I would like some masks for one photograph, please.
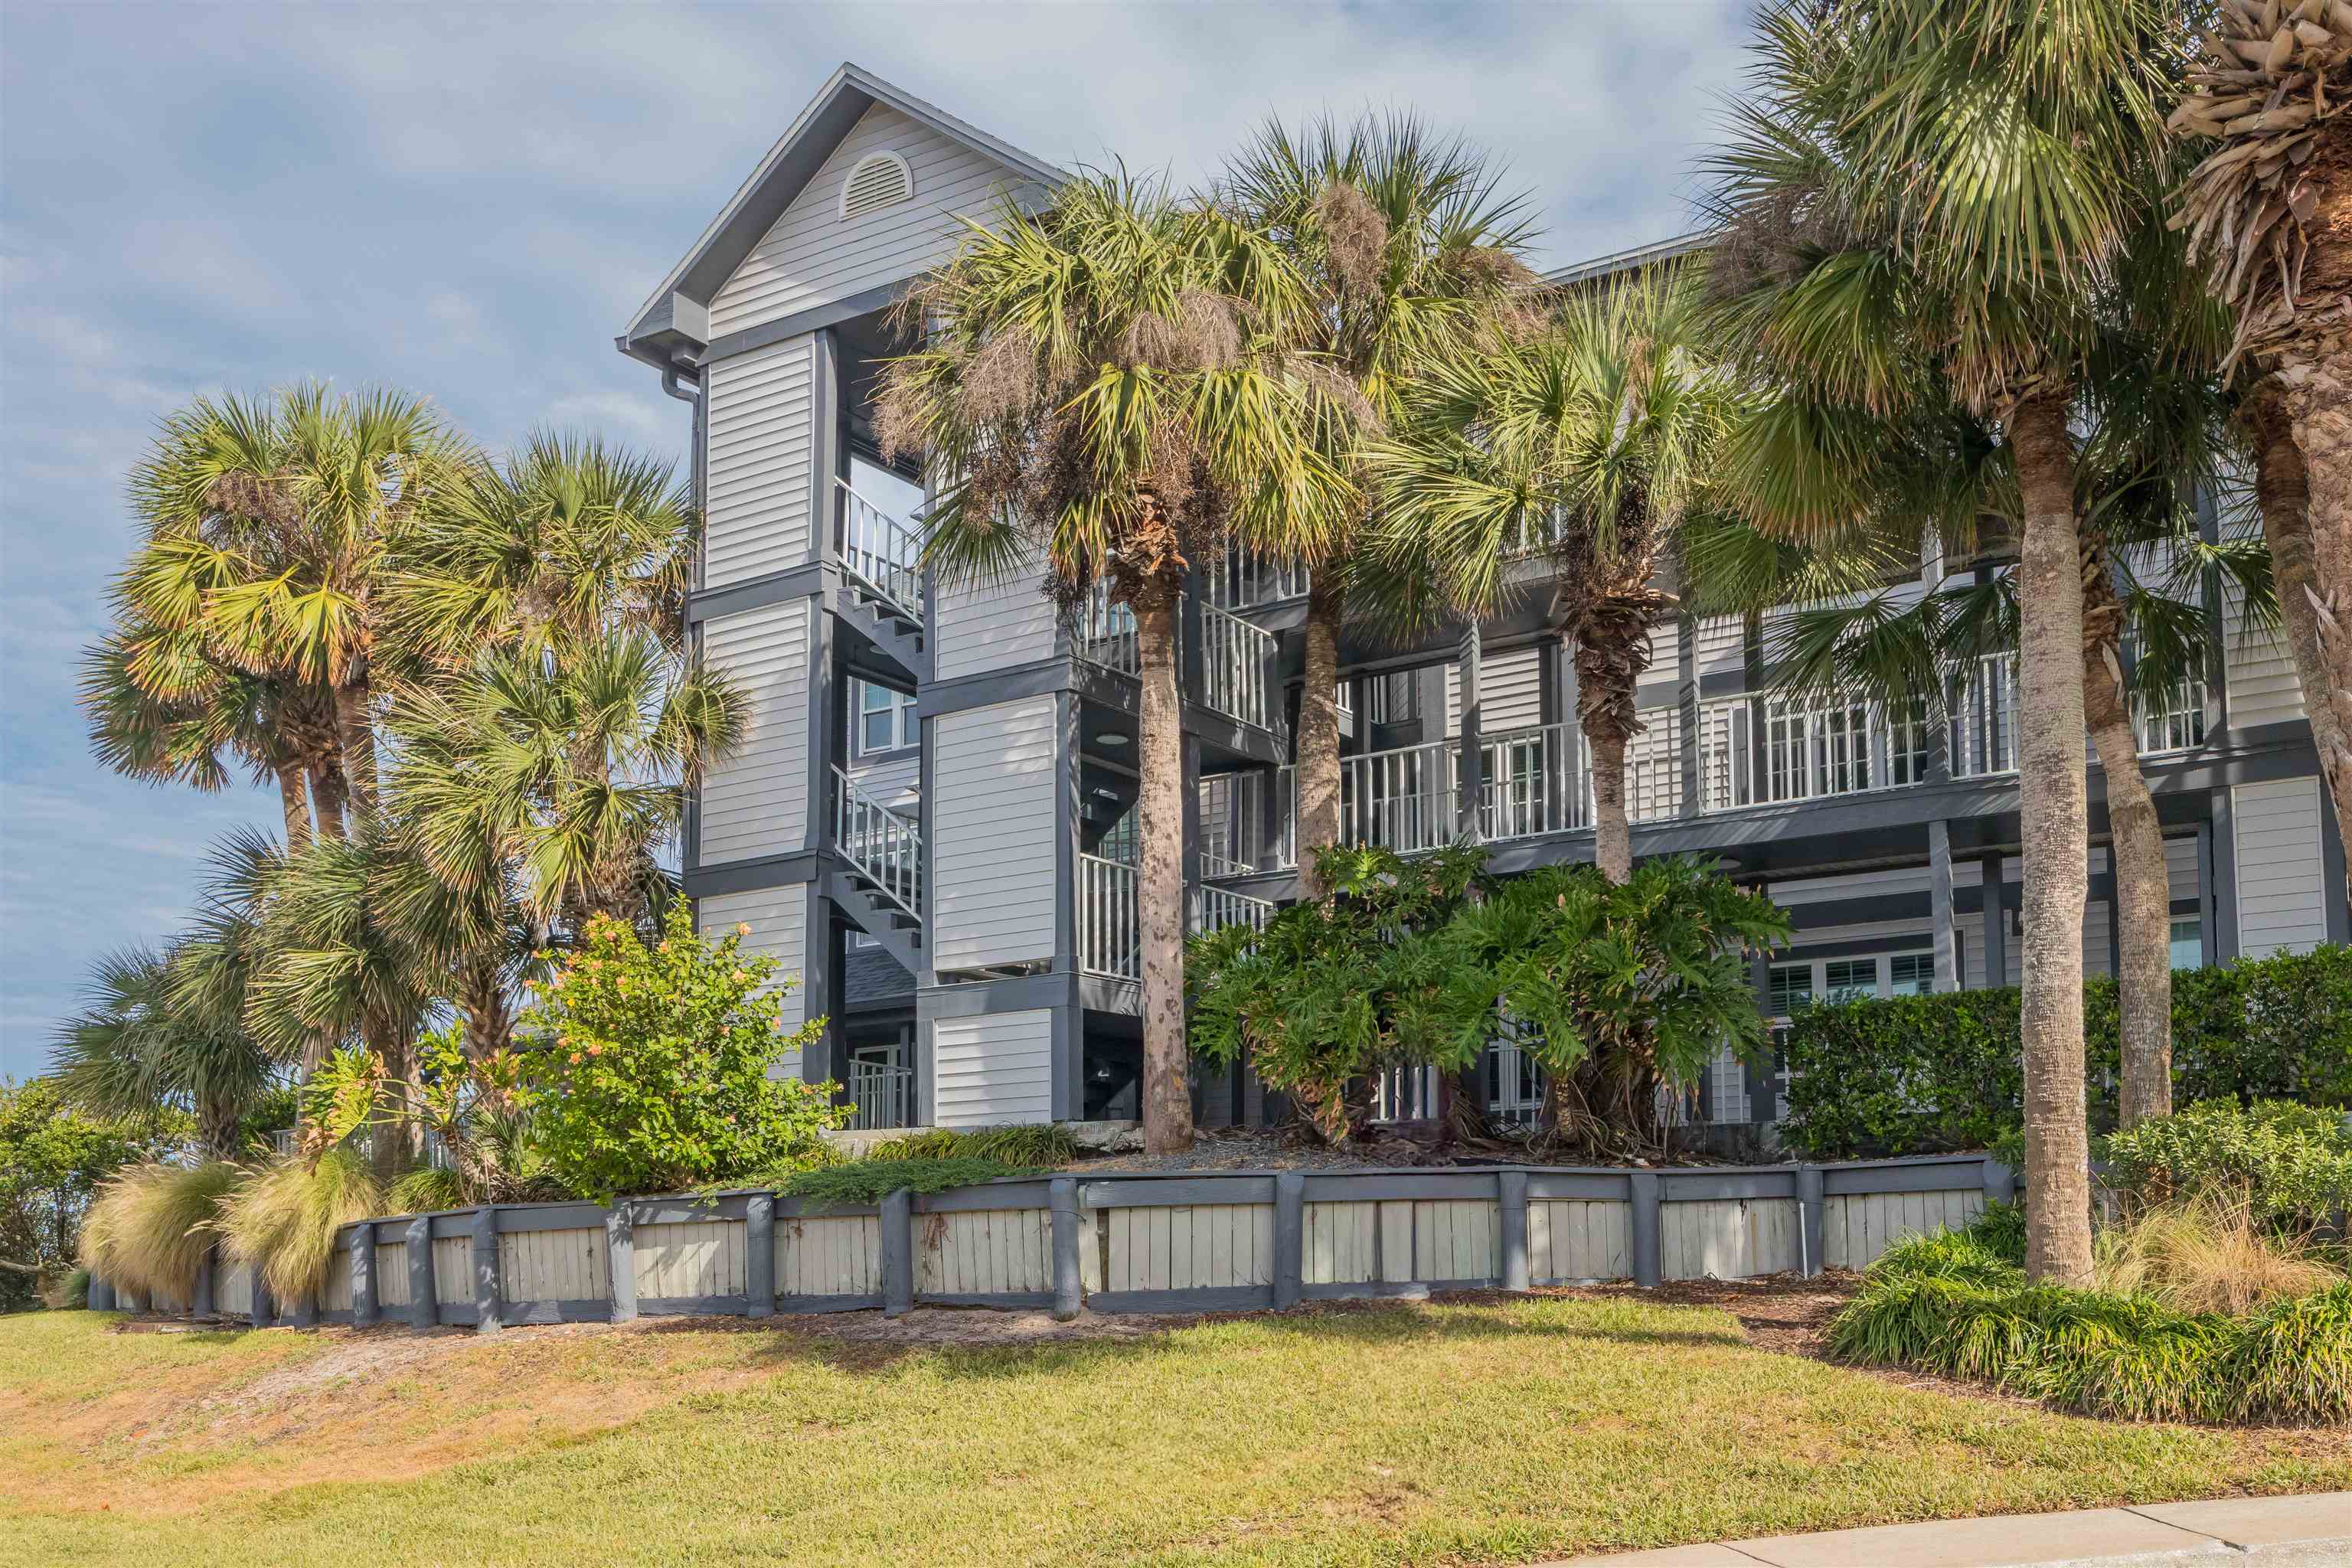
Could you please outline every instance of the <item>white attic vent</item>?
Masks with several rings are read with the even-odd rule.
[[[868,154],[853,167],[844,184],[841,200],[841,217],[845,221],[910,199],[913,194],[912,172],[905,159],[896,153],[885,151]]]

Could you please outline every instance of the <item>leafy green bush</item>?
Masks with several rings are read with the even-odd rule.
[[[314,1156],[292,1155],[262,1165],[224,1203],[216,1226],[233,1262],[257,1268],[271,1295],[289,1303],[313,1296],[321,1289],[333,1256],[335,1233],[344,1225],[388,1212],[383,1191],[366,1160],[352,1148],[338,1146]]]
[[[1891,1249],[1867,1272],[1861,1290],[1831,1325],[1832,1353],[1855,1363],[1910,1365],[1939,1374],[1980,1382],[2084,1414],[2136,1419],[2338,1423],[2352,1417],[2352,1283],[2277,1301],[2244,1317],[2178,1313],[2152,1299],[2027,1285],[2021,1271],[1976,1237],[1946,1234],[1916,1239]]]
[[[145,1163],[122,1170],[101,1188],[83,1220],[81,1261],[94,1273],[118,1287],[152,1298],[160,1293],[184,1302],[190,1300],[216,1221],[246,1182],[246,1172],[226,1162],[208,1162],[194,1166]]]
[[[788,1176],[777,1188],[785,1194],[821,1203],[869,1205],[898,1189],[925,1194],[1004,1178],[1036,1177],[1047,1172],[990,1159],[960,1156],[940,1158],[870,1159],[799,1172]]]
[[[2352,1129],[2342,1110],[2266,1100],[2243,1108],[2232,1100],[2208,1100],[2109,1137],[2104,1144],[2110,1184],[2147,1205],[2220,1192],[2242,1202],[2256,1219],[2308,1232],[2328,1222],[2334,1211],[2352,1207]]]
[[[1784,1142],[1805,1158],[1848,1158],[1987,1148],[2022,1123],[2018,991],[2003,988],[1821,1005],[1800,1010],[1788,1034],[1790,1116],[1781,1128]],[[2178,1100],[2289,1099],[2320,1104],[2352,1103],[2352,947],[2323,946],[2307,954],[2285,954],[2174,973],[2174,1087]],[[2085,987],[2085,1034],[2092,1129],[2104,1133],[2116,1125],[2118,1024],[2114,981],[2099,976]]]
[[[538,1096],[534,1131],[558,1180],[584,1197],[608,1203],[616,1194],[683,1190],[790,1159],[822,1142],[821,1132],[845,1121],[849,1111],[832,1103],[833,1086],[772,1078],[769,1070],[789,1051],[814,1044],[824,1022],[816,1018],[791,1037],[780,1032],[780,997],[765,986],[778,968],[774,960],[740,952],[747,926],[712,941],[695,933],[684,900],[673,903],[659,942],[648,947],[627,925],[606,917],[589,921],[581,951],[568,956],[530,1020],[548,1042],[530,1058],[529,1074]]]
[[[961,1131],[949,1129],[933,1129],[875,1143],[865,1157],[874,1161],[967,1159],[1023,1166],[1056,1167],[1078,1157],[1084,1152],[1068,1130],[1055,1123]]]

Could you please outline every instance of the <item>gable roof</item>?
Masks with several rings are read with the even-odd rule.
[[[885,104],[940,134],[1052,189],[1067,180],[1066,173],[879,79],[851,62],[843,62],[683,258],[657,287],[615,342],[622,352],[667,370],[674,366],[673,347],[708,342],[708,306],[711,299],[809,183],[834,150],[874,104]]]

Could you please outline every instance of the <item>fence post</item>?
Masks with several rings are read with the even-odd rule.
[[[1982,1164],[1982,1191],[1987,1202],[2012,1203],[2015,1197],[2015,1173],[2009,1166],[1987,1155]]]
[[[471,1252],[477,1333],[495,1332],[500,1329],[501,1295],[495,1207],[482,1205],[473,1211],[471,1226]]]
[[[300,1295],[288,1308],[285,1320],[290,1326],[300,1329],[315,1327],[319,1321],[320,1300],[318,1288],[307,1286]]]
[[[911,1194],[903,1187],[885,1195],[879,1205],[879,1224],[883,1267],[884,1313],[887,1317],[901,1317],[912,1310],[914,1294],[913,1215]]]
[[[1662,1225],[1659,1173],[1654,1171],[1636,1170],[1629,1173],[1631,1193],[1630,1239],[1634,1283],[1641,1288],[1654,1288],[1662,1283]]]
[[[278,1305],[268,1287],[261,1270],[256,1264],[250,1268],[251,1281],[252,1321],[256,1328],[275,1326],[278,1317]]]
[[[1800,1223],[1801,1274],[1808,1279],[1818,1276],[1823,1269],[1825,1226],[1824,1179],[1821,1167],[1805,1163],[1798,1167],[1796,1176]]]
[[[1524,1171],[1507,1171],[1498,1173],[1498,1195],[1500,1207],[1501,1288],[1508,1291],[1527,1291],[1530,1286],[1528,1175]]]
[[[1303,1295],[1304,1237],[1304,1175],[1296,1172],[1284,1172],[1276,1177],[1276,1205],[1274,1305],[1277,1310],[1296,1306]]]
[[[404,1237],[404,1260],[409,1285],[409,1321],[418,1331],[433,1329],[437,1323],[437,1290],[433,1264],[430,1215],[416,1215],[406,1227]]]
[[[747,1317],[764,1318],[774,1314],[776,1291],[774,1226],[775,1194],[761,1191],[749,1196],[746,1218],[746,1246]]]
[[[1076,1318],[1081,1307],[1083,1293],[1080,1247],[1080,1219],[1075,1178],[1056,1177],[1049,1184],[1049,1202],[1052,1226],[1053,1300],[1052,1314],[1055,1320],[1066,1321]]]
[[[373,1222],[363,1221],[354,1227],[351,1250],[352,1321],[354,1327],[373,1326],[380,1319],[379,1289],[375,1268],[375,1227]]]
[[[634,1213],[625,1199],[614,1205],[607,1212],[605,1225],[608,1264],[608,1281],[612,1302],[611,1320],[615,1322],[635,1321],[639,1314],[634,1253]]]
[[[190,1316],[198,1319],[209,1318],[215,1315],[216,1243],[206,1245],[202,1254],[190,1301]]]

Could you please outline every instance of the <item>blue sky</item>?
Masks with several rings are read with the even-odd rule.
[[[112,946],[163,939],[180,924],[208,844],[237,823],[277,824],[275,795],[156,790],[106,775],[90,761],[72,689],[77,653],[104,624],[103,587],[130,539],[121,484],[159,416],[195,395],[323,377],[346,385],[386,382],[430,395],[479,440],[498,447],[540,425],[588,428],[670,456],[682,451],[685,411],[611,346],[614,333],[835,67],[846,58],[1042,158],[1201,174],[1259,119],[1407,105],[1504,156],[1541,212],[1543,259],[1564,263],[1684,230],[1691,167],[1741,66],[1743,5],[1600,4],[1492,8],[897,5],[723,7],[36,5],[0,0],[0,1075],[36,1072],[91,962]]]

